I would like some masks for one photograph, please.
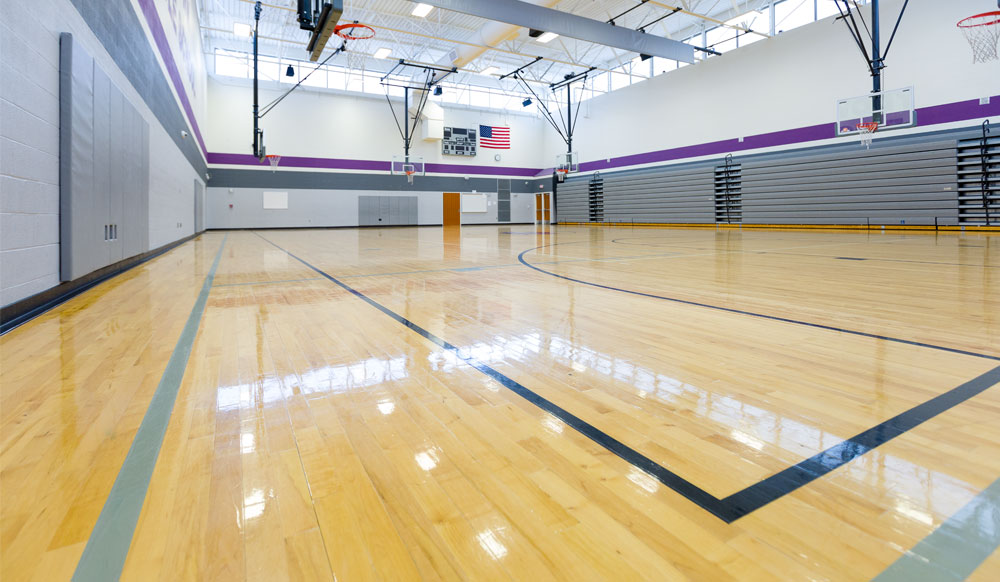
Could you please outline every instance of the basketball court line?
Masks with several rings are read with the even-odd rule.
[[[164,371],[100,514],[90,534],[72,578],[73,582],[103,582],[120,578],[177,397],[228,235],[220,243],[214,260]]]
[[[675,473],[476,358],[462,353],[459,348],[357,290],[254,231],[257,236],[328,280],[429,341],[452,353],[458,358],[514,393],[556,417],[575,430],[630,464],[652,476],[665,485],[723,521],[730,523],[792,492],[982,392],[1000,382],[1000,365],[951,390],[879,424],[824,451],[723,499],[716,497]]]
[[[671,297],[620,288],[582,280],[548,271],[528,262],[524,257],[527,253],[562,244],[575,244],[573,243],[552,243],[523,251],[518,255],[518,259],[522,265],[539,272],[550,276],[597,288],[639,296],[725,312],[797,325],[805,326],[864,337],[920,347],[997,361],[1000,361],[1000,357],[986,354],[887,336],[777,316]],[[679,255],[678,258],[689,256],[699,255]]]

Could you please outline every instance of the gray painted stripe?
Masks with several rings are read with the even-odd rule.
[[[901,557],[873,580],[873,582],[919,582],[924,581],[947,582],[964,580],[1000,546],[1000,479],[998,479],[934,531]]]
[[[119,579],[122,571],[178,392],[207,301],[227,237],[224,237],[203,286],[169,360],[149,406],[92,532],[72,578],[76,582],[105,582]]]
[[[421,176],[411,184],[402,176],[385,173],[353,173],[322,171],[280,170],[275,172],[263,171],[257,169],[213,168],[208,187],[314,189],[329,190],[390,191],[416,192],[420,191],[443,192],[468,192],[475,190],[482,192],[496,192],[498,188],[498,178],[459,176]],[[552,178],[547,177],[542,179],[528,178],[509,179],[514,193],[531,193],[551,190]]]

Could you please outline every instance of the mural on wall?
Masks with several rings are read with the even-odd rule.
[[[164,28],[171,46],[172,53],[180,71],[186,90],[199,119],[203,117],[205,109],[206,72],[201,37],[197,3],[196,0],[166,0],[155,3],[162,20],[165,24]],[[164,10],[169,17],[164,19]]]

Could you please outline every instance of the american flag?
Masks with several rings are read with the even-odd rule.
[[[479,145],[484,148],[499,149],[510,149],[510,127],[505,127],[479,125]]]

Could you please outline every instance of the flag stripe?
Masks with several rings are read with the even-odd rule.
[[[479,143],[480,147],[494,149],[510,149],[510,128],[497,126],[479,125],[480,134]]]

